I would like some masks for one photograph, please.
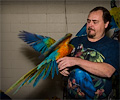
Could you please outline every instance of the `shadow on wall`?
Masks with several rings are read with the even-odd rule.
[[[62,95],[63,97],[62,93],[63,94],[62,90],[63,92],[62,85],[62,81],[60,81],[61,80],[59,76],[59,75],[55,78],[57,79],[51,79],[50,75],[46,80],[42,80],[42,85],[41,83],[39,84],[38,82],[38,87],[32,91],[31,92],[29,95],[29,96],[26,97],[26,99],[51,99],[53,97],[57,97],[62,99],[63,98]],[[59,81],[58,80],[59,78]]]
[[[39,59],[40,53],[36,51],[31,47],[30,47],[27,45],[23,45],[21,49],[21,51],[25,56],[26,57],[33,62],[33,64],[37,65],[40,64],[40,60]]]
[[[32,89],[30,93],[26,98],[27,99],[52,99],[50,98],[55,97],[62,98],[62,94],[63,90],[62,83],[63,82],[61,74],[57,75],[55,72],[55,75],[53,79],[52,78],[50,74],[47,79],[43,80],[41,79],[39,83],[38,83],[36,87],[32,87],[35,89]],[[39,58],[40,54],[40,53],[34,50],[34,49],[27,45],[23,45],[21,49],[21,51],[25,56],[26,57],[30,60],[32,61],[32,62],[35,66],[32,67],[35,67],[36,65],[40,64]],[[31,84],[33,84],[32,82]],[[34,80],[33,81],[34,83]]]

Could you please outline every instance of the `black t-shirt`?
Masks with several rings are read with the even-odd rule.
[[[71,40],[70,43],[74,45],[75,48],[77,48],[79,44],[83,44],[84,48],[90,48],[94,49],[102,54],[105,58],[104,62],[109,64],[113,66],[116,70],[116,74],[117,74],[119,67],[119,42],[116,40],[112,40],[114,39],[109,38],[106,36],[103,37],[103,38],[96,42],[90,42],[87,38],[87,36],[79,36],[81,37],[76,37]]]
[[[80,44],[83,44],[83,47],[87,49],[88,48],[94,49],[95,50],[102,54],[104,57],[105,58],[103,62],[107,63],[113,66],[116,70],[114,74],[114,75],[118,74],[119,68],[119,42],[116,40],[112,40],[114,39],[109,38],[106,36],[103,37],[103,38],[96,42],[90,42],[87,38],[87,36],[79,36],[81,37],[76,37],[71,40],[70,42],[73,46],[74,44],[75,50],[73,56],[75,56],[77,52],[77,49]],[[104,88],[106,96],[108,96],[112,89],[112,83],[111,78],[102,78],[105,79]],[[102,82],[101,85],[97,87],[96,90],[101,88],[100,86],[102,86]],[[94,84],[96,83],[95,81]]]

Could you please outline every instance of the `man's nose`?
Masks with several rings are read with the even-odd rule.
[[[89,27],[92,27],[94,25],[92,20],[89,24]]]

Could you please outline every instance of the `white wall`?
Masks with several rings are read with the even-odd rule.
[[[0,3],[1,12],[0,13],[1,21],[0,19],[1,25],[1,30],[0,41],[1,51],[0,55],[1,67],[0,65],[1,71],[1,77],[0,75],[1,83],[1,90],[5,92],[11,85],[19,79],[19,78],[37,65],[38,61],[38,58],[36,61],[32,61],[29,57],[29,56],[34,54],[32,50],[28,45],[18,38],[19,31],[24,30],[34,33],[40,34],[43,35],[50,36],[57,40],[64,36],[67,33],[72,33],[74,37],[76,34],[81,28],[85,23],[87,18],[88,12],[93,8],[97,6],[103,6],[107,8],[109,10],[111,9],[110,4],[110,0],[66,0],[66,18],[65,15],[65,0],[2,0]],[[53,80],[50,77],[45,80],[41,80],[38,85],[34,88],[33,89],[32,84],[27,85],[20,89],[20,90],[17,94],[13,95],[11,91],[8,95],[12,98],[15,99],[41,99],[50,98],[56,96],[60,98],[62,98],[62,81],[60,73],[57,77],[57,74]],[[67,18],[67,26],[66,23],[66,19]],[[118,5],[118,0],[117,3]]]

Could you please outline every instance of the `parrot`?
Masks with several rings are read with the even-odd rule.
[[[74,90],[77,90],[79,87],[81,90],[81,91],[87,94],[86,97],[87,97],[88,94],[92,99],[94,97],[96,89],[94,86],[92,79],[88,73],[83,70],[79,69],[81,68],[77,68],[75,69],[70,73],[69,78],[68,80],[72,82],[74,79],[76,83],[75,84],[74,82],[72,87],[78,87]],[[68,89],[70,93],[71,90]]]
[[[59,71],[58,68],[58,66],[56,61],[60,58],[61,58],[70,54],[74,47],[72,44],[69,44],[70,39],[72,36],[72,34],[70,33],[67,34],[63,37],[57,41],[56,41],[52,38],[47,36],[43,36],[41,35],[35,34],[25,31],[20,31],[20,34],[18,35],[20,39],[21,39],[32,47],[35,51],[40,52],[39,61],[40,59],[40,64],[39,64],[27,73],[24,75],[8,89],[7,89],[6,93],[10,92],[12,90],[20,83],[21,83],[19,87],[18,87],[14,93],[15,94],[20,88],[26,84],[28,84],[32,82],[34,80],[35,80],[33,84],[33,88],[34,87],[37,85],[41,78],[43,78],[44,81],[49,75],[51,71],[52,76],[52,80],[54,78],[55,72],[56,71],[57,76]]]
[[[115,0],[111,0],[110,5],[111,3],[111,10],[109,11],[111,16],[111,20],[110,25],[111,25],[111,29],[115,28],[114,33],[116,33],[114,34],[119,33],[120,29],[120,7],[117,7],[115,3],[116,3]],[[84,24],[84,25],[76,35],[77,36],[82,36],[87,35],[86,29],[87,23]]]
[[[120,29],[120,7],[117,7],[116,5],[116,1],[115,0],[111,0],[111,8],[110,13],[112,17],[113,15],[113,17],[115,21],[115,22]]]
[[[74,69],[70,72],[70,74],[68,79],[69,81],[68,80],[69,84],[68,82],[69,85],[73,82],[74,79],[74,82],[72,86],[71,87],[69,86],[70,88],[68,88],[69,93],[74,96],[76,96],[77,94],[78,98],[82,98],[84,99],[84,98],[88,99],[95,98],[96,100],[97,96],[96,97],[95,93],[98,87],[102,87],[100,88],[103,89],[105,84],[106,80],[99,77],[93,75],[87,72],[82,69],[78,68],[76,68]],[[87,49],[83,47],[83,44],[79,44],[78,48],[76,50],[77,54],[76,52],[75,57],[76,57],[90,61],[95,62],[103,62],[103,61],[105,58],[102,54],[94,49],[90,48],[87,48]],[[84,93],[86,94],[82,96],[84,97],[81,97],[81,95],[79,95],[78,89],[80,89],[82,94]],[[107,94],[103,93],[104,96]],[[70,89],[74,87],[75,87],[74,89]],[[75,92],[76,91],[78,92]]]
[[[117,7],[116,2],[115,0],[111,0],[111,8],[110,13],[113,19],[111,19],[115,21],[112,21],[113,26],[115,26],[115,23],[117,27],[112,27],[115,28],[114,33],[111,37],[113,39],[117,39],[118,40],[119,39],[120,27],[120,7]]]
[[[79,44],[78,49],[77,47],[77,52],[75,56],[76,57],[80,57],[82,59],[88,60],[94,62],[103,62],[103,61],[105,58],[103,55],[94,49],[90,48],[87,48],[87,49],[83,47],[83,44]]]

